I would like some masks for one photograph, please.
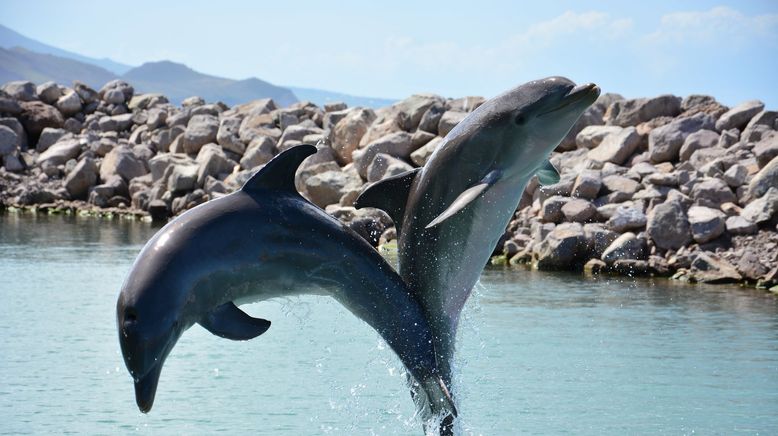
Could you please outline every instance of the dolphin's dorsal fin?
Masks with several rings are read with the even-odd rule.
[[[270,326],[271,322],[267,320],[259,318],[253,318],[241,310],[231,301],[215,308],[202,319],[198,323],[209,331],[215,335],[232,340],[248,340],[263,334]]]
[[[411,186],[415,177],[422,168],[418,168],[378,181],[368,186],[359,196],[354,203],[354,207],[358,209],[365,207],[373,207],[383,210],[388,214],[395,224],[398,234],[401,228],[407,200]]]
[[[303,144],[288,149],[282,152],[273,158],[244,184],[241,190],[247,192],[265,189],[285,190],[297,193],[294,182],[296,170],[304,159],[317,152],[317,148],[313,145]]]
[[[464,191],[457,197],[451,205],[425,227],[428,229],[436,226],[464,208],[497,182],[502,174],[500,170],[493,170],[477,183]]]
[[[541,185],[549,185],[557,183],[560,181],[560,174],[550,161],[551,160],[546,159],[538,168],[536,174]]]

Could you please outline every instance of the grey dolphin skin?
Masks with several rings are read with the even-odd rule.
[[[421,307],[395,270],[361,237],[300,196],[294,187],[294,173],[301,162],[317,150],[313,145],[300,145],[278,155],[266,165],[237,192],[205,203],[172,220],[149,241],[138,256],[119,294],[116,313],[121,350],[127,367],[134,380],[137,405],[144,414],[151,409],[163,363],[183,332],[197,323],[216,335],[235,340],[247,340],[263,334],[270,326],[270,321],[251,317],[236,306],[240,303],[306,293],[329,295],[376,330],[396,353],[439,414],[456,413],[446,387],[440,377],[429,324]]]
[[[584,111],[599,96],[599,88],[593,84],[577,86],[565,77],[551,77],[521,85],[486,102],[470,114],[446,136],[424,167],[377,182],[365,189],[356,202],[355,207],[375,207],[385,210],[393,219],[398,230],[400,274],[418,296],[432,324],[444,382],[450,386],[452,376],[450,367],[460,313],[476,282],[519,203],[524,188],[533,175],[538,174],[541,183],[555,183],[560,177],[547,158]]]

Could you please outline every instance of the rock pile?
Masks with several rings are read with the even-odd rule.
[[[71,88],[52,83],[9,82],[0,88],[0,200],[5,207],[60,205],[82,209],[113,208],[163,219],[234,190],[277,153],[300,143],[315,143],[320,151],[303,163],[295,179],[298,190],[310,200],[350,226],[374,244],[394,238],[391,220],[379,210],[354,210],[353,202],[365,184],[423,165],[448,132],[485,100],[479,97],[448,99],[429,94],[415,95],[382,109],[352,108],[337,102],[320,107],[305,101],[280,109],[269,98],[231,107],[192,96],[176,108],[161,94],[135,94],[132,85],[117,79],[96,90],[76,81]],[[766,110],[761,102],[749,101],[730,109],[708,96],[690,96],[684,99],[669,95],[632,100],[606,93],[581,118],[551,157],[563,177],[558,184],[542,187],[533,179],[497,250],[495,262],[528,263],[540,269],[581,267],[588,271],[611,271],[628,274],[653,273],[700,281],[750,281],[776,285],[778,253],[778,112]]]

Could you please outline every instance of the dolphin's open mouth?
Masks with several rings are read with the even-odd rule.
[[[569,90],[561,99],[559,105],[547,111],[540,114],[539,116],[545,115],[559,111],[579,102],[585,102],[586,106],[591,105],[596,100],[600,93],[600,88],[596,85],[592,83],[588,83],[586,84],[578,85]]]
[[[135,379],[134,383],[136,403],[141,412],[148,413],[151,409],[153,404],[158,383],[161,371],[162,365],[158,363],[144,376]]]

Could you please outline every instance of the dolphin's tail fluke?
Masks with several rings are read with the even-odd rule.
[[[427,396],[429,406],[433,415],[440,416],[450,415],[456,417],[458,413],[454,401],[448,388],[440,376],[433,376],[422,382],[422,388]]]

